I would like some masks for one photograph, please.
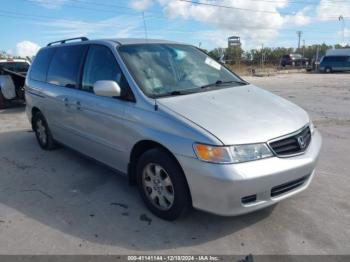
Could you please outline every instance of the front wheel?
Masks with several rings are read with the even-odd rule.
[[[151,149],[143,154],[140,158],[137,164],[137,179],[139,191],[144,202],[151,212],[161,218],[168,220],[174,220],[183,215],[191,208],[191,199],[186,179],[180,166],[165,150],[159,149]]]
[[[47,122],[45,118],[41,112],[37,112],[34,116],[33,121],[33,128],[38,142],[41,148],[45,150],[51,150],[57,147],[56,146],[56,145],[49,128]]]

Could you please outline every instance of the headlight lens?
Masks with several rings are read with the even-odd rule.
[[[265,158],[273,156],[272,152],[270,150],[265,143],[257,144],[252,144],[229,146],[214,146],[195,143],[194,146],[194,150],[198,158],[203,161],[217,163],[237,163],[251,161]]]
[[[272,152],[270,150],[267,146],[267,145],[263,143],[261,144],[240,145],[230,147],[233,163],[236,163],[250,161],[261,159],[273,156]]]
[[[315,129],[315,128],[313,123],[311,119],[309,121],[309,125],[310,131],[313,136]]]

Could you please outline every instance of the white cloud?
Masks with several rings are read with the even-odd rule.
[[[284,17],[279,13],[279,8],[287,6],[288,0],[265,2],[238,0],[211,1],[207,3],[235,7],[239,9],[220,8],[206,5],[199,5],[181,1],[176,1],[158,0],[163,7],[163,10],[168,17],[173,18],[192,19],[199,22],[214,26],[215,30],[199,33],[202,38],[221,46],[227,46],[226,40],[229,35],[237,35],[250,46],[256,46],[270,41],[277,36],[278,30],[284,25]],[[246,9],[259,10],[264,12],[253,12],[241,9]]]
[[[153,1],[151,0],[132,0],[131,2],[130,0],[129,6],[139,11],[143,11],[152,5]]]
[[[49,9],[56,9],[61,7],[67,0],[29,0],[36,3],[37,3],[42,6]]]
[[[92,22],[88,22],[80,20],[55,20],[50,22],[42,23],[38,23],[41,25],[50,28],[46,33],[46,37],[52,39],[62,39],[83,36],[90,36],[94,38],[101,37],[113,38],[114,37],[130,37],[134,31],[142,22],[141,17],[129,16],[120,16],[104,20]]]
[[[324,0],[321,0],[319,4],[316,9],[316,12],[318,19],[323,21],[330,20],[336,20],[340,15],[347,16],[350,14],[350,1],[337,1],[336,3]]]
[[[312,18],[310,16],[306,15],[306,13],[313,10],[314,9],[309,6],[307,6],[302,9],[298,11],[293,15],[286,15],[284,18],[284,23],[287,24],[299,25],[300,26],[306,25],[312,22]]]
[[[348,44],[347,40],[350,36],[350,28],[344,28],[344,32],[341,30],[340,29],[337,33],[339,37],[339,39],[341,39],[340,43],[339,44],[343,46],[346,46]],[[343,37],[344,35],[344,40],[342,39]]]
[[[15,56],[26,57],[31,57],[35,55],[37,55],[36,54],[40,48],[41,47],[37,44],[30,41],[23,41],[18,43],[17,43],[15,48],[8,51],[8,53]]]

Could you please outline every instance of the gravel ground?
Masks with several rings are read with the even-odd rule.
[[[298,104],[309,112],[323,136],[323,147],[316,175],[309,189],[294,197],[284,201],[274,207],[239,217],[221,217],[194,210],[187,218],[174,222],[162,221],[149,213],[139,198],[136,188],[128,186],[128,180],[103,166],[92,162],[70,150],[63,148],[50,152],[44,152],[38,146],[24,113],[24,107],[16,107],[0,111],[0,254],[162,254],[346,254],[350,254],[350,178],[349,174],[350,136],[350,74],[293,74],[262,78],[245,77],[248,81],[273,92]]]

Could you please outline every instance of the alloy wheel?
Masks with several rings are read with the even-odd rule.
[[[174,202],[174,187],[170,177],[164,168],[158,164],[150,163],[144,167],[142,174],[142,182],[144,191],[150,202],[157,208],[161,210],[169,210],[172,206]]]
[[[40,119],[39,119],[36,124],[36,131],[39,139],[42,144],[45,145],[47,141],[47,137],[46,128],[42,120]]]

